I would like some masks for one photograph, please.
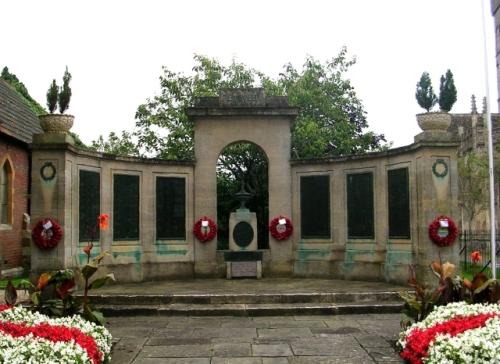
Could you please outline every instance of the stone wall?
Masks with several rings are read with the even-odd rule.
[[[5,137],[0,137],[0,169],[7,160],[12,169],[12,224],[6,225],[0,225],[0,240],[1,244],[0,259],[0,268],[5,269],[19,266],[23,264],[23,214],[28,213],[29,179],[29,153],[25,145]]]
[[[101,205],[100,212],[110,215],[110,226],[108,230],[101,231],[100,238],[94,245],[93,254],[105,251],[111,253],[103,262],[105,267],[100,273],[114,272],[119,281],[139,281],[172,277],[192,277],[194,270],[194,255],[192,229],[193,219],[193,162],[171,162],[113,156],[81,151],[74,148],[69,144],[48,142],[45,134],[35,136],[33,152],[33,199],[32,218],[34,222],[46,217],[53,217],[61,223],[64,231],[63,239],[54,250],[45,251],[32,247],[32,273],[36,275],[45,270],[76,267],[86,263],[86,257],[82,250],[88,243],[79,241],[79,170],[95,171],[100,173]],[[155,176],[181,177],[186,179],[186,240],[163,241],[156,240],[155,193]],[[113,177],[115,173],[121,174],[138,175],[140,182],[140,237],[135,241],[113,241]],[[47,163],[52,163],[56,170],[56,177],[51,181],[44,181],[40,175],[40,168]]]

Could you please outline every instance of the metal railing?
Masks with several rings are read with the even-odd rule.
[[[483,265],[481,271],[482,271],[491,266],[491,236],[489,231],[462,231],[460,235],[460,259],[463,269],[467,270],[472,267],[471,253],[478,250],[482,258],[481,262],[477,264]],[[497,269],[500,268],[498,261],[500,251],[499,247],[500,239],[500,233],[496,234],[497,249],[496,253],[497,259]]]

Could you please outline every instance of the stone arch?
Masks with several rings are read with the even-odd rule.
[[[267,230],[267,224],[269,219],[268,212],[269,191],[268,190],[268,174],[269,159],[262,147],[255,143],[245,140],[238,140],[227,145],[220,151],[216,166],[217,183],[217,218],[219,230],[218,237],[218,249],[228,249],[229,238],[226,234],[229,227],[229,221],[230,213],[238,208],[239,204],[232,196],[229,200],[227,195],[221,198],[218,182],[220,170],[221,157],[231,150],[232,147],[245,146],[250,146],[250,149],[255,157],[256,164],[250,164],[254,167],[258,168],[261,173],[249,175],[246,170],[241,169],[242,165],[239,165],[239,171],[228,174],[235,177],[234,184],[229,185],[233,188],[232,193],[238,192],[243,182],[246,191],[252,193],[252,196],[246,205],[251,211],[256,213],[258,230],[257,234],[258,236],[257,241],[259,249],[267,249],[269,245],[269,240]],[[233,204],[231,211],[221,207],[220,202],[222,201],[226,202],[222,205],[228,206],[227,203]],[[245,177],[252,176],[252,179],[243,179],[236,175],[241,171]],[[226,244],[220,244],[222,239]]]
[[[266,97],[262,89],[226,90],[217,97],[200,99],[196,105],[187,111],[194,124],[195,156],[196,161],[194,190],[195,202],[195,220],[201,216],[216,217],[216,171],[215,166],[220,153],[227,145],[243,140],[256,144],[262,149],[268,159],[269,203],[269,216],[282,215],[291,216],[291,169],[290,165],[291,123],[297,114],[297,109],[289,107],[285,97]],[[216,243],[202,245],[195,241],[194,245],[195,274],[200,275],[222,275],[224,267],[216,262]],[[269,244],[272,263],[271,274],[290,275],[292,271],[292,244],[278,245],[270,237]]]

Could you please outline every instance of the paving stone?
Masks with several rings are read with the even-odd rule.
[[[194,329],[190,328],[163,328],[161,329],[153,329],[151,334],[153,337],[166,338],[189,338],[193,336]]]
[[[384,348],[391,347],[390,343],[382,337],[377,335],[357,335],[355,334],[354,336],[359,343],[366,349],[367,348],[380,348],[380,347]]]
[[[312,337],[313,335],[310,328],[305,327],[301,327],[299,328],[267,328],[257,329],[258,336],[263,338],[270,337],[277,337],[281,338],[288,337]]]
[[[251,349],[251,345],[248,343],[219,343],[213,345],[213,356],[220,357],[248,357],[252,355]]]
[[[202,328],[195,328],[193,332],[193,337],[211,338],[222,337],[236,337],[234,336],[241,337],[252,338],[257,337],[257,332],[255,328],[217,328],[206,327]]]
[[[145,345],[156,346],[160,346],[183,345],[204,345],[211,344],[211,340],[206,338],[189,338],[191,337],[183,338],[176,338],[156,337],[152,337],[147,340]]]
[[[293,354],[288,344],[253,344],[252,347],[252,351],[254,356],[267,357],[290,356],[294,355]]]
[[[148,358],[138,357],[132,364],[210,364],[210,358]]]
[[[197,358],[202,357],[210,357],[212,352],[211,345],[175,345],[173,346],[144,346],[141,352],[140,356],[146,358],[166,358],[170,357],[179,358],[193,357]]]
[[[390,347],[386,348],[379,347],[377,348],[371,348],[367,349],[368,353],[377,363],[396,362],[402,363],[404,362],[400,356],[399,355],[394,349]]]
[[[137,339],[139,338],[123,338],[118,341],[118,343],[112,347],[112,355],[111,364],[124,364],[131,363],[132,361],[138,354],[142,348],[147,338]]]
[[[293,316],[293,319],[297,321],[321,321],[330,320],[332,316],[333,315],[302,315],[298,316]]]
[[[375,363],[369,356],[363,357],[350,357],[328,356],[298,356],[296,357],[289,358],[289,363],[292,364],[313,364],[311,363],[318,364],[362,364]]]
[[[311,328],[311,332],[312,332],[314,336],[322,337],[332,335],[342,335],[360,333],[361,331],[359,328],[347,326],[343,326],[345,327],[331,328]]]
[[[148,337],[151,332],[154,329],[150,328],[146,328],[126,327],[117,327],[107,326],[108,330],[109,330],[113,337],[120,338],[143,338]]]
[[[306,320],[299,321],[293,320],[282,320],[280,321],[276,320],[268,322],[255,322],[255,327],[260,328],[296,328],[300,327],[301,328],[305,327],[314,328],[312,327],[322,328],[326,327],[325,322],[320,320],[316,321],[304,321]]]
[[[287,364],[289,363],[288,358],[284,357],[273,357],[269,358],[262,358],[262,363],[265,364]]]
[[[351,336],[345,335],[338,335],[325,338],[302,338],[294,340],[291,345],[294,355],[298,356],[309,355],[332,356],[345,356],[347,357],[364,355],[365,351],[360,346],[356,340]]]
[[[223,358],[213,357],[211,363],[212,364],[262,364],[262,360],[263,359],[254,357],[230,358]]]

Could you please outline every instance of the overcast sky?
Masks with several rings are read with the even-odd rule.
[[[410,144],[419,130],[414,114],[421,112],[414,97],[416,83],[424,70],[431,74],[435,90],[439,90],[439,77],[449,68],[453,71],[459,99],[451,112],[470,113],[470,96],[474,93],[480,101],[485,94],[483,36],[481,18],[481,2],[477,0],[409,0],[262,1],[212,0],[157,1],[147,0],[135,1],[5,0],[0,3],[0,67],[6,66],[24,82],[33,97],[45,106],[45,94],[53,77],[60,83],[66,64],[72,75],[73,95],[68,113],[75,115],[74,131],[87,143],[103,134],[133,129],[135,111],[139,105],[159,92],[159,78],[162,66],[189,74],[193,66],[193,54],[201,54],[216,58],[227,64],[234,58],[273,77],[278,75],[284,64],[290,62],[299,68],[308,54],[322,61],[336,56],[343,45],[359,60],[348,74],[367,111],[370,130],[383,134],[397,146]],[[493,112],[497,111],[494,27],[488,0],[484,0],[486,5],[486,23],[488,39],[490,94]]]

